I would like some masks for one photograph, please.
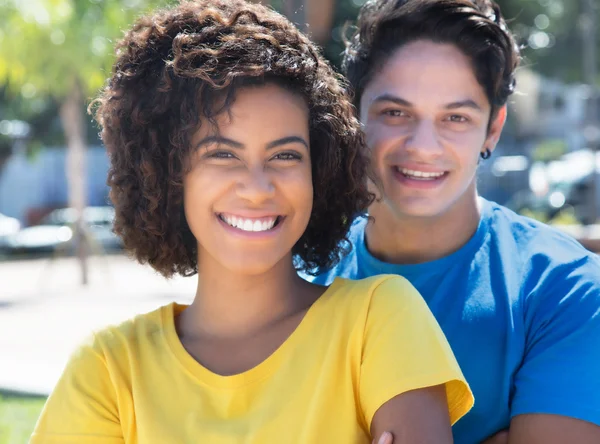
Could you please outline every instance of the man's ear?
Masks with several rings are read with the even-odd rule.
[[[484,149],[486,148],[493,152],[499,140],[504,126],[506,121],[507,115],[507,104],[499,108],[494,119],[491,123],[486,140],[486,145],[485,143]]]

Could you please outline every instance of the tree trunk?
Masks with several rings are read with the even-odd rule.
[[[312,40],[321,45],[327,44],[331,38],[331,29],[335,10],[336,0],[283,0],[283,11],[288,18],[297,25],[300,30],[307,32]]]
[[[336,0],[305,0],[306,8],[306,17],[309,27],[308,29],[310,34],[311,39],[320,45],[325,46],[331,39],[331,31]]]
[[[67,143],[66,169],[68,186],[69,206],[75,209],[77,216],[74,231],[74,240],[77,257],[80,264],[82,285],[88,285],[88,266],[89,244],[82,216],[87,202],[86,171],[87,173],[85,127],[83,113],[83,102],[81,86],[78,81],[74,81],[70,91],[64,102],[60,105],[60,117]]]

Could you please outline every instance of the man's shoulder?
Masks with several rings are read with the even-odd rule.
[[[514,390],[511,403],[511,416],[540,413],[578,418],[598,424],[600,420],[597,398],[600,388],[597,377],[600,365],[596,351],[600,335],[600,262],[597,256],[586,249],[570,235],[556,228],[517,214],[503,207],[493,204],[489,232],[494,243],[490,249],[490,261],[501,257],[502,266],[498,268],[498,276],[502,276],[500,290],[507,288],[514,290],[514,300],[518,301],[510,312],[512,316],[509,333],[524,337],[525,353],[518,356],[520,364],[513,378]],[[548,395],[548,387],[552,387],[552,396]]]
[[[545,259],[548,265],[580,262],[583,258],[599,264],[597,256],[586,249],[575,239],[564,231],[522,215],[517,214],[511,210],[495,203],[489,202],[490,208],[490,232],[494,242],[504,247],[509,251],[514,248],[525,262]]]
[[[504,276],[511,274],[518,277],[520,288],[519,293],[528,307],[557,307],[568,301],[573,304],[580,305],[577,301],[583,298],[594,299],[596,304],[600,304],[600,258],[586,249],[570,235],[556,228],[524,216],[519,215],[506,208],[496,204],[492,204],[490,232],[497,256],[502,263],[501,270]],[[489,252],[492,257],[495,253]]]

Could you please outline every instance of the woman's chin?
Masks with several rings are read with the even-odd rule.
[[[234,259],[230,258],[226,261],[222,261],[222,265],[233,274],[240,276],[245,276],[249,277],[263,275],[268,273],[276,269],[280,269],[282,265],[285,266],[284,262],[289,262],[291,265],[291,254],[287,254],[282,256],[275,256],[265,257],[265,255],[244,255]]]

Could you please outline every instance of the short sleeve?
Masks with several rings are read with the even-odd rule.
[[[450,418],[452,425],[472,408],[474,401],[473,396],[445,337],[425,302],[415,288],[406,279],[399,277],[391,277],[382,281],[373,291],[364,331],[363,349],[359,393],[366,426],[370,427],[374,415],[381,406],[396,396],[411,390],[445,384]]]
[[[124,439],[119,419],[115,389],[112,384],[103,354],[99,347],[95,347],[93,337],[87,342],[78,348],[71,357],[62,375],[46,403],[30,440],[30,444],[124,444]]]
[[[526,344],[524,359],[514,378],[514,393],[511,404],[511,416],[536,413],[566,416],[590,422],[600,426],[600,265],[596,258],[590,257],[571,264],[566,264],[553,270],[528,296],[525,312]]]

